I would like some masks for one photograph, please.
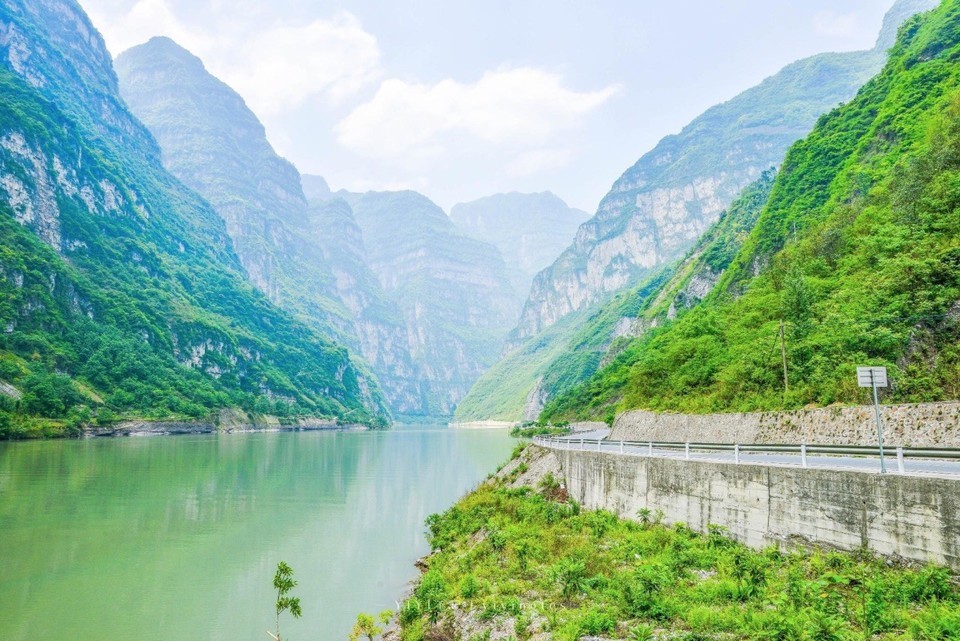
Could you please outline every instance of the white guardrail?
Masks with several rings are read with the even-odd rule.
[[[732,453],[733,463],[741,463],[745,457],[752,462],[763,462],[757,455],[798,455],[800,460],[796,463],[805,468],[818,466],[810,465],[810,456],[823,455],[831,457],[845,456],[861,459],[873,458],[880,459],[881,452],[879,447],[834,445],[748,444],[632,441],[565,437],[536,436],[532,442],[551,449],[606,452],[640,456],[709,460],[730,462],[730,455],[713,457],[708,455],[720,453]],[[906,474],[905,459],[923,459],[927,461],[941,461],[960,462],[960,448],[915,448],[898,447],[884,449],[885,456],[888,460],[895,457],[898,473]],[[960,474],[960,464],[956,472]],[[776,461],[778,465],[785,461]]]

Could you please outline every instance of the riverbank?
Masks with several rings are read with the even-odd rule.
[[[335,422],[308,422],[282,425],[244,424],[223,428],[211,423],[196,423],[132,421],[126,421],[109,427],[93,427],[84,429],[82,436],[86,438],[144,436],[163,436],[193,434],[282,432],[305,431],[349,431],[368,430],[370,427],[357,424],[339,424]]]
[[[521,424],[516,421],[504,421],[488,420],[486,421],[449,422],[448,427],[455,429],[511,429]]]
[[[528,447],[482,486],[442,514],[431,516],[427,522],[432,553],[424,562],[425,571],[399,612],[400,628],[384,638],[408,641],[427,639],[555,639],[569,641],[588,639],[730,639],[838,641],[856,638],[938,640],[956,639],[960,633],[960,590],[946,568],[908,566],[865,555],[805,548],[752,550],[728,538],[721,527],[701,536],[683,524],[663,524],[660,516],[641,510],[635,520],[621,519],[609,512],[583,510],[568,498],[556,459],[538,448]]]
[[[83,437],[115,437],[223,433],[252,432],[331,430],[366,428],[362,426],[346,424],[341,425],[334,419],[303,418],[282,421],[277,416],[251,414],[235,409],[225,409],[208,419],[199,421],[166,421],[128,420],[105,426],[86,426],[83,430]]]
[[[0,440],[38,440],[68,438],[120,437],[251,432],[338,430],[359,430],[374,429],[365,425],[354,423],[341,423],[334,419],[303,417],[282,419],[271,415],[250,414],[238,409],[225,409],[205,419],[197,420],[178,419],[156,420],[140,418],[130,418],[104,424],[58,421],[43,419],[32,419],[24,424],[22,428],[8,433],[0,431]]]

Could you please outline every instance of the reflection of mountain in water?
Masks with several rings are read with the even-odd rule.
[[[0,614],[0,624],[13,638],[114,638],[165,639],[199,636],[211,639],[255,638],[272,620],[270,580],[279,559],[293,565],[304,605],[305,619],[287,624],[294,636],[344,637],[356,611],[389,607],[411,577],[413,559],[424,552],[423,521],[429,513],[445,508],[505,458],[511,445],[502,433],[411,430],[381,433],[284,433],[98,441],[29,443],[0,449],[0,522],[7,548],[19,550],[15,558],[0,559],[0,601],[7,605]]]

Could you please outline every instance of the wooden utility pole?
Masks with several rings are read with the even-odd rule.
[[[783,369],[783,374],[785,393],[789,392],[787,357],[785,347],[785,325],[783,320],[781,318],[779,330],[781,346],[781,350]]]

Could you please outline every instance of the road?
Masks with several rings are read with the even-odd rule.
[[[806,466],[810,468],[849,469],[880,472],[879,457],[818,455],[806,456]],[[904,458],[904,474],[960,477],[960,460],[940,460]],[[589,442],[607,438],[610,430],[596,430],[558,438],[571,448],[580,449],[580,439],[587,441],[583,446],[584,450],[621,453],[620,441]],[[788,466],[802,466],[803,462],[800,454],[740,452],[739,459],[741,464]],[[689,460],[736,462],[735,452],[719,451],[694,451],[689,454]],[[684,459],[687,455],[684,450],[653,448],[654,457]],[[645,445],[624,444],[622,454],[638,456],[650,456],[649,448]],[[899,473],[895,450],[891,449],[886,457],[887,473]],[[548,447],[561,448],[561,444],[549,444]]]

